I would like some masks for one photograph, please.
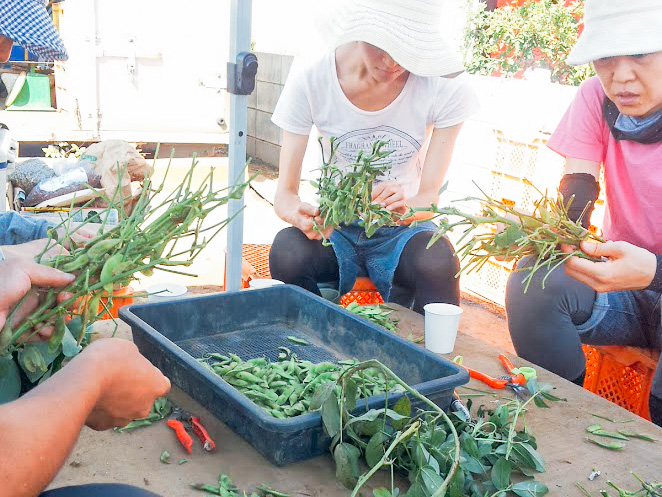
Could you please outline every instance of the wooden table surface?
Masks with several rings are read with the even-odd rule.
[[[120,482],[140,486],[165,496],[182,496],[199,495],[188,486],[194,482],[214,483],[220,471],[228,474],[242,489],[251,490],[257,485],[265,483],[296,496],[346,496],[350,493],[335,480],[335,468],[330,456],[324,456],[283,467],[275,467],[265,460],[249,445],[182,391],[174,387],[170,397],[174,402],[188,411],[199,414],[218,443],[218,451],[205,454],[197,443],[191,456],[186,454],[176,442],[170,429],[162,422],[128,434],[109,432],[98,433],[85,428],[70,458],[50,488],[94,482]],[[558,396],[567,398],[567,402],[551,403],[550,409],[531,408],[526,418],[529,426],[537,437],[539,450],[546,460],[546,471],[537,478],[549,487],[551,496],[583,496],[574,483],[579,481],[596,495],[599,488],[606,488],[606,480],[612,480],[624,488],[637,488],[631,471],[648,480],[662,480],[662,429],[595,395],[538,367],[540,382],[554,385]],[[648,434],[661,441],[655,443],[639,440],[630,440],[622,451],[611,451],[585,442],[585,427],[598,421],[607,427],[610,422],[597,419],[590,414],[595,413],[621,420],[630,419],[635,420],[619,427]],[[500,351],[484,341],[459,333],[453,355],[462,354],[466,365],[493,375],[504,374],[497,356]],[[398,307],[399,331],[403,336],[423,334],[423,317],[408,310]],[[174,463],[166,466],[158,458],[163,450],[168,450]],[[591,482],[586,479],[594,468],[601,471],[602,475]],[[488,404],[499,397],[484,396],[472,401]],[[118,335],[130,338],[130,329],[122,323]],[[482,383],[472,379],[469,386],[484,390],[489,389]],[[511,357],[516,366],[527,365],[525,361]],[[386,484],[385,477],[382,473],[375,483]],[[182,457],[189,461],[183,465],[176,464]],[[505,389],[498,394],[513,395]]]

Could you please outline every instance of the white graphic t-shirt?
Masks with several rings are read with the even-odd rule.
[[[382,150],[392,151],[387,159],[392,165],[391,169],[381,180],[394,180],[403,186],[406,197],[410,198],[418,192],[422,168],[430,137],[434,128],[445,128],[461,123],[477,109],[477,100],[464,74],[452,79],[437,77],[422,77],[410,74],[402,91],[390,105],[378,111],[366,111],[354,106],[344,94],[337,77],[335,61],[335,54],[331,52],[311,63],[295,64],[289,76],[271,120],[279,127],[289,132],[302,135],[309,135],[314,124],[322,138],[327,158],[330,137],[335,137],[338,148],[335,158],[339,166],[353,162],[359,151],[370,152],[375,141],[380,140],[389,142]]]

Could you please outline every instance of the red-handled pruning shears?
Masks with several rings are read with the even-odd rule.
[[[173,429],[178,439],[187,452],[192,453],[193,439],[186,429],[189,425],[193,431],[203,444],[203,448],[207,451],[211,451],[215,449],[216,445],[206,429],[201,423],[200,418],[196,416],[192,416],[188,413],[178,408],[174,408],[172,415],[167,421],[167,425]]]
[[[491,387],[497,389],[508,387],[512,389],[518,397],[525,399],[531,396],[530,392],[523,384],[527,381],[527,377],[521,370],[517,370],[509,359],[504,354],[499,354],[499,359],[510,374],[496,377],[493,377],[477,370],[464,366],[468,371],[471,377],[482,381]],[[455,362],[462,365],[461,356],[455,358]],[[527,368],[532,370],[534,368]]]

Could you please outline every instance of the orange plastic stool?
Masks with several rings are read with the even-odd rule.
[[[248,283],[251,278],[251,274],[256,274],[264,278],[270,278],[269,260],[270,244],[242,244],[242,288],[248,288]],[[355,282],[354,287],[347,293],[340,297],[340,305],[346,305],[352,302],[357,302],[360,304],[366,304],[383,303],[384,301],[372,282],[368,277],[358,277]]]
[[[341,296],[340,303],[341,305],[345,306],[352,302],[356,302],[359,304],[370,304],[383,303],[384,301],[381,295],[378,291],[369,277],[357,277],[352,290]]]
[[[649,402],[649,395],[654,373],[660,356],[659,352],[648,349],[626,346],[600,346],[582,345],[586,358],[586,373],[584,388],[605,398],[650,421]]]
[[[103,312],[99,315],[99,319],[105,319],[118,318],[118,312],[120,307],[134,303],[133,300],[134,289],[130,286],[125,286],[113,290],[112,297],[112,303],[107,312],[104,308],[104,303],[108,308],[108,300],[109,298],[105,292],[101,299],[101,303],[99,305],[99,312]]]

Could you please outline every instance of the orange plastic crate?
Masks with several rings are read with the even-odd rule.
[[[649,403],[649,396],[653,377],[660,354],[656,351],[627,346],[600,346],[582,345],[586,358],[586,373],[584,388],[599,395],[636,414],[650,420]]]
[[[383,303],[384,301],[381,295],[368,277],[357,277],[354,285],[352,289],[341,297],[340,302],[341,305],[345,306],[352,302],[356,302],[359,304],[372,304]]]
[[[269,265],[269,253],[271,248],[271,244],[244,244],[242,247],[243,262],[249,265],[248,269],[254,269],[262,277],[267,278],[271,277]],[[372,304],[384,302],[380,294],[375,287],[370,279],[366,277],[358,277],[351,291],[343,295],[340,300],[340,304],[344,306],[352,302],[356,302],[360,304]],[[244,276],[243,266],[242,268],[242,288],[247,288],[250,277]]]

